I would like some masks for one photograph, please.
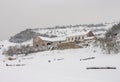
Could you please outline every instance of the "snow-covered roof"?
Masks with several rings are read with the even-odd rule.
[[[83,39],[92,39],[96,37],[93,36],[91,37],[87,37]]]
[[[66,37],[59,37],[51,38],[39,36],[42,40],[49,41],[53,41],[51,42],[56,41],[62,41],[66,40]]]
[[[85,35],[89,32],[91,31],[89,30],[87,31],[83,31],[78,33],[74,33],[70,35],[66,36],[69,37],[76,36]]]

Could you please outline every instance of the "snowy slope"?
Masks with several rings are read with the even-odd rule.
[[[100,53],[99,49],[98,48],[98,52],[94,53],[92,52],[93,50],[93,48],[87,48],[83,49],[75,49],[59,51],[55,50],[56,51],[48,51],[36,53],[25,57],[20,57],[16,60],[11,61],[5,60],[7,58],[2,56],[0,58],[0,81],[3,82],[119,82],[120,80],[119,75],[120,77],[120,66],[119,64],[120,60],[120,55],[104,55]],[[90,70],[86,70],[86,67],[92,67],[97,66],[113,66],[117,68],[116,70],[112,69],[102,69]],[[25,66],[6,66],[6,64],[25,64]],[[95,57],[95,59],[80,61],[80,59],[88,58],[90,57]],[[52,61],[49,64],[48,60]],[[21,62],[18,61],[20,60]]]

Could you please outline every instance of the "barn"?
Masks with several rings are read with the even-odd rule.
[[[62,37],[49,38],[47,37],[38,36],[34,38],[33,41],[33,47],[36,48],[40,48],[49,49],[53,47],[57,47],[57,44],[64,42],[65,42],[66,38]]]

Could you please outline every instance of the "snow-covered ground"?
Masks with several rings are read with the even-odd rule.
[[[102,54],[100,50],[95,48],[98,51],[93,53],[94,49],[90,47],[87,48],[77,49],[60,50],[48,51],[35,53],[24,57],[18,57],[17,60],[14,60],[10,61],[5,59],[7,58],[1,55],[0,56],[0,82],[119,82],[120,80],[119,75],[120,77],[120,66],[119,64],[120,60],[120,56],[119,54],[113,55]],[[107,66],[115,67],[118,69],[94,69],[88,70],[85,68],[90,67],[105,67]],[[24,64],[24,66],[6,66],[6,64],[13,65],[20,64]],[[82,59],[88,58],[91,57],[95,57],[95,59],[85,60],[79,60]]]

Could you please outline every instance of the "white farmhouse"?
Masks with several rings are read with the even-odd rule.
[[[85,31],[83,32],[82,32],[78,34],[74,34],[66,37],[66,42],[71,42],[80,41],[84,41],[91,40],[95,39],[95,36],[92,31]]]

